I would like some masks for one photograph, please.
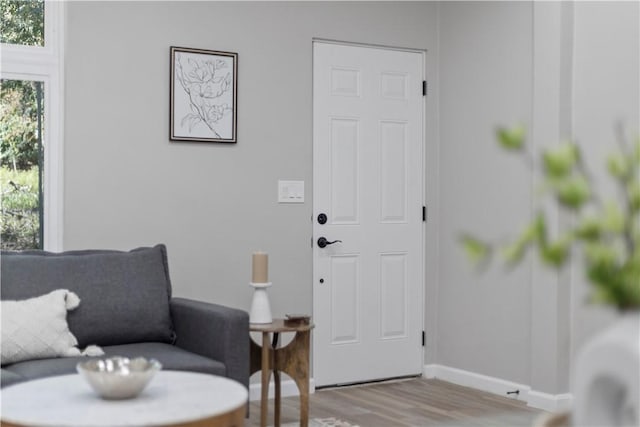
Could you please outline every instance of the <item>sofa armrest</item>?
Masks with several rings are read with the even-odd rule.
[[[220,305],[181,298],[172,298],[170,304],[171,315],[176,333],[176,346],[194,353],[217,360],[225,364],[228,377],[238,381],[248,388],[249,382],[249,356],[250,352],[249,321],[248,312]]]

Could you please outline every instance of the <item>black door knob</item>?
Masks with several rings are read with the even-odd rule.
[[[320,237],[317,241],[318,246],[321,248],[323,248],[327,246],[338,242],[343,242],[340,240],[329,241],[324,237]]]
[[[321,224],[325,224],[327,222],[327,218],[326,214],[322,213],[320,213],[317,218],[318,223]]]

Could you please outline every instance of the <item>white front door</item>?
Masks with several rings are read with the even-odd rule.
[[[424,57],[422,53],[388,49],[315,42],[313,58],[313,152],[314,256],[313,275],[314,356],[313,375],[317,386],[340,384],[420,374],[423,366],[422,338],[423,320],[423,136],[424,103],[422,89]],[[321,248],[317,242],[322,236],[329,242],[341,240]]]

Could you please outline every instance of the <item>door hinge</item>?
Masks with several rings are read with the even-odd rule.
[[[422,346],[424,347],[426,344],[426,335],[425,331],[422,331]]]
[[[425,80],[423,80],[422,85],[422,95],[425,96],[427,95],[427,81]]]
[[[422,208],[422,218],[423,222],[426,222],[427,218],[427,208],[428,207],[424,206]]]

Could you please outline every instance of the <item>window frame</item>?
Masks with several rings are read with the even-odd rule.
[[[43,249],[50,251],[61,251],[63,247],[64,178],[63,171],[63,157],[64,105],[63,101],[64,87],[64,36],[65,2],[45,0],[44,15],[44,46],[31,46],[0,43],[0,78],[4,79],[40,81],[44,83],[44,131],[42,136],[44,150],[43,199]]]

